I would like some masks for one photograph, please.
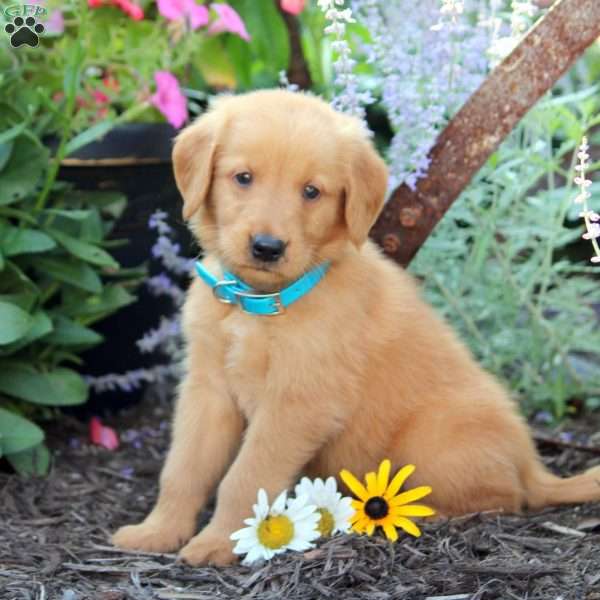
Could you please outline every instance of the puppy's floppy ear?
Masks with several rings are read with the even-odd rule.
[[[194,123],[186,128],[177,136],[173,150],[173,161],[175,180],[184,200],[183,217],[186,221],[204,205],[210,188],[213,174],[214,161],[219,133],[221,129],[222,116],[217,112],[209,112],[201,117]]]
[[[383,205],[387,188],[388,171],[385,164],[369,141],[363,138],[359,139],[354,138],[350,143],[350,158],[348,166],[347,184],[345,188],[345,219],[351,241],[358,247],[363,244]]]

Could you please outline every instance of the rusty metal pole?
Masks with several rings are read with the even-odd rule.
[[[386,254],[404,266],[409,263],[435,226],[484,163],[525,114],[600,34],[600,0],[558,0],[508,57],[498,65],[442,132],[430,153],[431,163],[426,177],[419,181],[415,191],[404,185],[396,188],[369,235],[382,246]]]

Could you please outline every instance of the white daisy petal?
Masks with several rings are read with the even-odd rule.
[[[337,485],[336,481],[334,477],[330,476],[326,481],[325,484],[326,490],[328,494],[334,496],[337,492]]]
[[[303,540],[294,540],[288,544],[288,549],[296,551],[302,551],[307,550],[314,547],[314,544]]]
[[[287,490],[284,490],[276,499],[273,503],[270,513],[274,515],[282,514],[284,512],[287,498]]]
[[[294,518],[297,520],[302,520],[313,515],[315,516],[315,520],[318,522],[321,516],[317,512],[317,506],[310,504],[300,508],[293,513]]]
[[[239,540],[244,539],[255,536],[255,532],[253,528],[246,527],[248,528],[243,528],[236,531],[230,535],[230,540]]]
[[[308,505],[308,495],[301,495],[289,500],[287,504],[286,510],[286,514],[291,515],[297,515],[301,511]]]
[[[312,489],[312,483],[307,477],[303,477],[300,481],[295,487],[295,494],[297,497],[300,496],[305,495],[309,496]]]
[[[248,552],[244,560],[243,559],[243,564],[250,565],[259,560],[265,558],[263,551],[261,546],[255,546]]]

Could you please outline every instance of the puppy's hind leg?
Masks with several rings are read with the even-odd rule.
[[[161,474],[159,498],[154,508],[141,524],[122,527],[112,536],[112,543],[121,548],[160,552],[176,551],[195,534],[197,515],[213,493],[217,483],[232,460],[241,440],[243,420],[232,400],[225,394],[225,388],[207,380],[202,375],[199,381],[194,381],[192,374],[183,382],[175,413],[172,444]],[[201,373],[210,372],[204,366]]]

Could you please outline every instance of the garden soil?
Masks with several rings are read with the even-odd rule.
[[[132,410],[106,422],[120,432],[121,446],[113,452],[89,444],[86,425],[67,418],[50,429],[48,442],[54,453],[54,464],[48,478],[27,480],[6,472],[0,473],[0,599],[5,600],[152,600],[273,599],[456,600],[600,600],[600,504],[551,509],[522,516],[479,514],[424,524],[421,539],[404,536],[394,545],[379,537],[341,536],[319,543],[317,548],[304,553],[288,553],[258,567],[194,568],[179,563],[175,555],[123,552],[109,546],[109,534],[121,525],[141,520],[149,510],[157,494],[157,477],[168,443],[170,406],[167,401],[149,398]],[[567,475],[600,463],[600,419],[588,417],[564,423],[559,430],[536,427],[536,438],[545,461],[553,471]],[[199,526],[208,520],[210,512],[203,514]]]

